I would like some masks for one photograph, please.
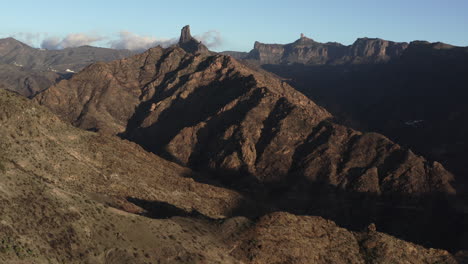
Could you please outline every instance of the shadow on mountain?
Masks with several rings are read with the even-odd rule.
[[[248,91],[255,84],[252,77],[241,77],[215,82],[212,84],[198,88],[186,98],[180,97],[177,100],[181,102],[166,109],[160,114],[156,123],[148,127],[140,126],[146,117],[148,117],[151,105],[159,103],[172,94],[178,87],[171,89],[171,91],[162,91],[146,102],[141,104],[136,110],[134,114],[129,121],[125,132],[118,135],[121,137],[136,142],[147,150],[170,160],[175,161],[165,149],[167,145],[179,131],[184,128],[193,126],[212,116],[224,106]],[[181,79],[186,78],[182,75]],[[206,98],[207,93],[210,97]]]
[[[127,200],[129,202],[140,207],[146,211],[140,215],[150,218],[157,219],[165,219],[173,217],[190,217],[195,218],[212,219],[208,217],[195,210],[188,212],[175,206],[165,202],[157,201],[149,201],[131,197],[128,197]]]
[[[368,193],[362,193],[347,191],[325,183],[317,183],[311,182],[300,175],[290,176],[287,182],[262,184],[253,176],[245,172],[241,173],[227,170],[206,170],[202,173],[194,173],[185,177],[191,177],[199,183],[211,184],[238,191],[245,197],[236,207],[231,209],[227,215],[231,217],[238,216],[244,216],[254,220],[264,215],[277,211],[284,211],[299,215],[306,215],[319,216],[334,221],[340,226],[351,231],[363,231],[370,223],[375,223],[377,230],[407,241],[431,248],[442,248],[453,252],[468,248],[468,214],[457,209],[455,198],[442,194],[412,196],[396,194],[384,196]]]

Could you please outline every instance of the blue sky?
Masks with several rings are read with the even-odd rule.
[[[199,35],[205,32],[219,32],[221,42],[213,45],[213,50],[232,50],[249,51],[256,40],[266,43],[288,43],[298,39],[300,32],[320,42],[335,41],[350,45],[357,37],[377,37],[397,41],[407,41],[418,40],[439,41],[462,46],[468,46],[468,1],[464,0],[384,0],[336,0],[316,1],[312,0],[266,1],[243,0],[231,1],[213,1],[209,0],[187,1],[145,1],[141,0],[125,1],[88,0],[74,1],[9,1],[1,0],[0,37],[14,36],[25,41],[29,32],[29,42],[39,47],[42,39],[55,37],[57,40],[71,34],[80,33],[95,36],[93,45],[109,46],[111,41],[119,38],[119,33],[125,31],[132,36],[143,37],[152,40],[166,40],[178,37],[181,27],[187,24],[191,25],[193,35]],[[33,38],[31,33],[36,34]]]

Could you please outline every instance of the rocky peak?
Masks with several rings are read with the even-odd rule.
[[[190,31],[190,27],[191,26],[187,25],[186,26],[182,28],[179,43],[185,43],[189,42],[194,39],[193,38],[191,35]]]
[[[199,41],[192,37],[190,31],[190,27],[191,26],[187,25],[181,29],[181,34],[178,45],[187,52],[195,54],[198,53],[209,53],[209,52],[208,48]]]

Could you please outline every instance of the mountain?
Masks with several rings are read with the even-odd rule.
[[[82,69],[89,64],[99,61],[108,61],[125,58],[135,53],[128,50],[118,50],[85,46],[74,48],[68,48],[61,50],[46,50],[33,48],[23,43],[12,38],[5,39],[0,39],[0,87],[17,92],[25,96],[29,97],[49,87],[59,80],[69,78],[70,75]]]
[[[220,52],[220,54],[230,56],[238,60],[241,60],[246,58],[249,54],[248,52],[231,51],[222,51],[224,52]]]
[[[204,176],[147,152],[136,144],[111,136],[81,130],[63,122],[45,108],[8,91],[0,90],[0,210],[2,217],[0,224],[0,262],[5,263],[112,263],[116,264],[139,263],[303,263],[312,261],[316,263],[457,263],[462,260],[462,252],[455,257],[444,250],[428,249],[378,232],[375,225],[370,225],[365,231],[353,232],[337,226],[334,222],[313,216],[299,216],[283,212],[268,213],[261,216],[248,218],[236,215],[237,207],[247,203],[255,207],[256,201],[249,201],[238,192],[199,182]]]
[[[127,57],[135,54],[131,51],[127,50],[122,50],[85,46],[73,48],[67,48],[60,50],[46,50],[33,48],[23,43],[12,38],[7,38],[5,39],[0,39],[0,62],[4,64],[15,64],[28,69],[57,71],[55,72],[66,73],[67,69],[71,71],[77,72],[86,66],[94,62],[101,61],[110,61]]]
[[[137,143],[147,150],[179,164],[205,174],[254,200],[265,201],[282,210],[294,213],[321,215],[354,230],[373,221],[385,232],[432,247],[457,248],[463,244],[463,234],[456,235],[456,230],[464,227],[463,215],[453,211],[453,207],[447,199],[455,194],[452,175],[440,163],[428,160],[376,133],[363,133],[334,122],[331,114],[283,81],[264,71],[257,71],[228,56],[208,53],[188,52],[179,46],[164,49],[160,47],[153,48],[144,53],[119,61],[92,64],[68,80],[64,80],[35,97],[35,101],[48,107],[63,120],[83,129],[122,137]],[[429,211],[433,217],[426,217]]]
[[[301,34],[301,38],[292,43],[283,45],[281,44],[264,44],[259,42],[255,42],[254,49],[247,54],[243,53],[224,52],[225,55],[233,55],[238,59],[245,59],[254,61],[260,64],[293,64],[298,63],[308,65],[336,65],[349,64],[378,63],[385,62],[400,56],[404,50],[408,47],[408,43],[398,43],[375,38],[361,38],[355,41],[352,45],[346,46],[339,43],[330,42],[326,43],[317,42]]]

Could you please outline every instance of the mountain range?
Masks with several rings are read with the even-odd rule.
[[[247,53],[229,51],[221,53],[232,56],[238,59],[243,59],[255,61],[261,64],[294,64],[296,63],[308,65],[335,65],[350,64],[377,63],[386,62],[392,59],[399,57],[408,46],[408,43],[401,43],[383,40],[376,38],[361,38],[356,40],[353,44],[348,46],[334,42],[323,43],[317,42],[301,34],[301,38],[290,44],[266,44],[255,41],[254,49]]]
[[[468,243],[464,189],[459,187],[459,180],[432,156],[428,159],[412,151],[405,142],[402,146],[361,124],[370,115],[347,108],[354,103],[359,107],[371,105],[376,113],[381,113],[391,104],[400,106],[386,96],[386,91],[396,98],[401,98],[404,86],[377,85],[379,80],[393,77],[396,68],[400,74],[410,72],[416,81],[423,77],[407,70],[424,64],[432,70],[430,61],[445,66],[457,59],[462,70],[464,49],[421,42],[397,43],[376,39],[360,39],[350,46],[333,43],[318,43],[304,36],[292,44],[283,45],[255,43],[254,50],[247,54],[233,52],[213,53],[190,35],[190,27],[182,28],[179,44],[168,48],[156,47],[135,55],[106,50],[91,58],[94,62],[87,66],[83,56],[94,49],[84,46],[76,61],[71,53],[69,58],[81,71],[54,80],[49,89],[34,90],[32,101],[0,89],[0,176],[5,184],[0,187],[1,211],[7,218],[0,222],[3,232],[0,259],[7,262],[56,263],[429,263],[461,263],[466,260]],[[49,62],[43,60],[38,68],[31,63],[22,74],[27,78]],[[419,120],[407,119],[411,128],[421,126]],[[28,57],[22,50],[16,58]],[[379,97],[368,91],[373,86]],[[447,74],[434,78],[447,80]],[[403,79],[393,78],[397,85]]]

